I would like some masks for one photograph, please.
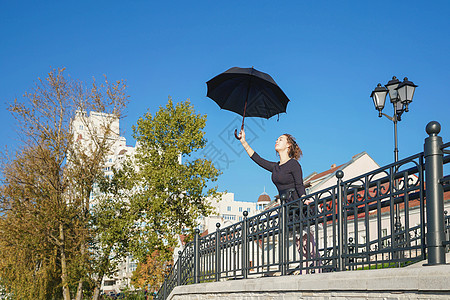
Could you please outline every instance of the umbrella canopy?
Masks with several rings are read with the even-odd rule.
[[[253,68],[244,68],[234,67],[216,76],[207,82],[208,91],[206,96],[213,100],[223,109],[230,110],[243,116],[242,128],[243,130],[245,117],[260,117],[268,119],[274,115],[285,112],[289,100],[285,94],[275,82],[271,76]]]

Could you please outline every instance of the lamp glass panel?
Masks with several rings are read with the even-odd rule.
[[[387,87],[389,91],[390,101],[393,103],[398,100],[398,94],[397,90],[395,90],[398,86],[399,85],[398,83],[396,84],[385,86]]]
[[[377,110],[381,110],[384,108],[385,104],[386,97],[387,95],[387,91],[379,91],[373,93],[373,99],[375,107]]]
[[[403,110],[403,105],[405,105],[401,102],[399,101],[395,104],[395,108],[397,112],[397,114],[401,114]]]
[[[379,110],[377,109],[379,109],[378,106],[377,100],[375,94],[372,98],[374,103],[375,109]]]
[[[398,92],[399,97],[400,101],[408,101],[406,100],[407,88],[406,90],[407,86],[405,85],[404,85],[397,90]]]
[[[408,86],[410,85],[406,86],[406,97],[404,101],[410,103],[408,102],[412,102],[413,97],[415,89],[415,87],[413,86]]]

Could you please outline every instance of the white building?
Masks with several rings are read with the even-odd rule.
[[[86,112],[81,111],[77,111],[76,115],[72,123],[75,140],[87,151],[93,146],[91,136],[101,136],[105,135],[106,126],[110,128],[110,132],[108,132],[108,140],[110,144],[110,151],[107,155],[104,164],[103,169],[105,176],[112,177],[113,175],[113,166],[119,166],[126,156],[134,154],[137,148],[126,144],[126,138],[120,135],[120,123],[119,118],[111,114],[92,112],[88,116]],[[91,202],[95,200],[95,197],[99,195],[99,190],[95,184],[91,197]]]
[[[198,228],[204,235],[216,231],[216,224],[219,223],[221,224],[221,228],[228,226],[237,222],[242,221],[243,217],[243,211],[248,211],[248,218],[258,212],[257,202],[238,201],[234,199],[234,193],[224,193],[219,200],[220,201],[209,199],[211,204],[214,208],[215,212],[209,216],[201,217]]]
[[[338,166],[335,164],[331,165],[330,169],[320,173],[314,172],[303,179],[306,189],[306,194],[311,194],[320,190],[336,185],[337,179],[335,175],[338,170],[344,171],[343,181],[347,180],[369,172],[379,168],[380,167],[365,151],[355,155],[346,163],[342,164]]]
[[[111,114],[92,112],[88,115],[85,111],[77,111],[76,115],[71,125],[74,133],[74,137],[80,146],[86,151],[90,151],[91,147],[95,147],[92,136],[103,137],[107,134],[110,150],[107,154],[103,167],[104,175],[112,178],[113,174],[113,167],[118,167],[122,163],[126,156],[133,155],[137,148],[126,144],[126,138],[120,135],[120,123],[119,118]],[[131,287],[130,283],[132,274],[136,268],[137,262],[133,260],[131,256],[127,256],[119,265],[116,274],[111,277],[104,277],[102,283],[101,290],[106,293],[110,291],[118,292],[123,289]],[[95,183],[90,196],[90,205],[94,204],[96,198],[100,193],[98,186]]]

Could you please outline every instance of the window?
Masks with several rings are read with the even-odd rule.
[[[239,207],[239,212],[242,212],[243,210],[243,208],[241,207]]]
[[[236,216],[234,215],[225,214],[222,216],[224,220],[236,220]]]
[[[134,272],[136,270],[137,266],[137,264],[135,263],[131,263],[130,266],[130,272]]]
[[[249,212],[252,210],[249,208],[246,209],[248,213]]]
[[[83,130],[84,129],[83,125],[79,125],[79,130]]]
[[[239,217],[239,221],[242,221],[243,219],[243,217]]]
[[[227,209],[227,211],[231,211],[231,206],[228,206]]]
[[[387,229],[382,229],[382,247],[384,248],[388,247],[390,243],[389,244],[389,239],[386,238],[388,233]]]
[[[105,280],[104,282],[104,286],[111,286],[115,285],[115,281],[113,280]]]

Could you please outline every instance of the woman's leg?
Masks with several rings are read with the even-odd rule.
[[[306,267],[309,266],[320,266],[320,262],[318,261],[317,260],[316,249],[316,245],[313,232],[308,229],[308,232],[303,234],[302,239],[301,248],[297,250],[299,250],[299,254],[303,256],[304,260],[305,261],[303,265]],[[307,273],[311,273],[310,269],[309,271],[308,269]]]

